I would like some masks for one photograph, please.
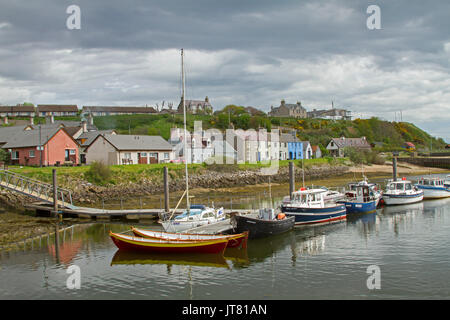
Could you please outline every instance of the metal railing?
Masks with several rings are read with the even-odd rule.
[[[53,186],[50,184],[9,171],[0,169],[0,186],[12,191],[20,193],[48,203],[53,203]],[[72,207],[73,205],[71,191],[63,188],[57,187],[57,200],[59,204],[65,207]]]

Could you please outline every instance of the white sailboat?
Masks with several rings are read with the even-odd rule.
[[[188,166],[187,155],[187,133],[186,116],[185,93],[185,83],[184,60],[184,52],[181,48],[182,85],[182,98],[184,117],[184,157],[185,169],[186,189],[184,194],[186,197],[186,210],[180,215],[161,222],[163,227],[166,232],[180,232],[200,226],[225,220],[226,216],[223,208],[216,209],[207,207],[203,205],[190,205],[189,188]],[[176,207],[174,211],[175,213]]]

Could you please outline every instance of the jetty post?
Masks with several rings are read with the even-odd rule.
[[[294,164],[291,160],[291,162],[289,162],[289,177],[290,187],[289,192],[290,198],[292,201],[293,197],[293,193],[295,190],[295,175],[294,168]]]
[[[54,217],[57,217],[58,211],[58,205],[57,200],[58,202],[57,195],[57,176],[56,169],[52,169],[53,187],[53,213]]]
[[[397,157],[399,154],[399,152],[398,151],[394,151],[393,154],[392,164],[393,166],[393,181],[397,181]]]
[[[164,206],[165,212],[169,212],[170,211],[169,204],[169,184],[168,169],[165,165],[164,170]]]

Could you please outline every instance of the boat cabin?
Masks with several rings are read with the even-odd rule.
[[[386,187],[386,191],[404,191],[413,190],[413,186],[411,182],[412,181],[405,180],[402,180],[398,181],[389,181]]]
[[[430,178],[424,177],[420,179],[419,178],[418,185],[434,187],[444,187],[444,182],[442,179],[438,178]]]
[[[291,203],[295,203],[296,206],[319,207],[323,207],[324,205],[324,195],[325,195],[327,191],[323,189],[309,189],[307,190],[302,190],[295,192],[293,192],[293,199]]]
[[[370,185],[353,184],[349,184],[350,190],[345,193],[345,197],[349,200],[351,201],[368,202],[374,199],[374,194],[372,190]]]

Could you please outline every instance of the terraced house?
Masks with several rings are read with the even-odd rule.
[[[38,105],[37,108],[37,114],[39,117],[56,116],[77,116],[78,112],[78,108],[77,105]]]

